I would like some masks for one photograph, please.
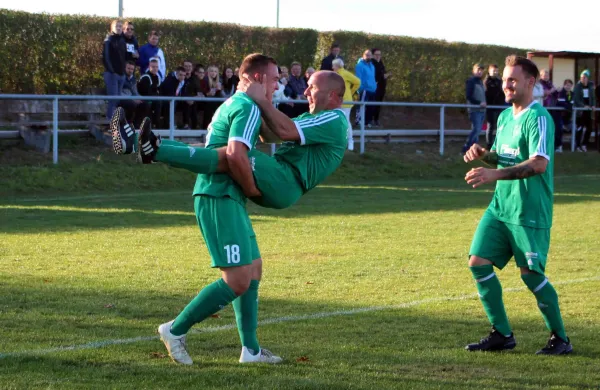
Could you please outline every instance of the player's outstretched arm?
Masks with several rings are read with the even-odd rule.
[[[468,184],[476,188],[484,184],[491,183],[500,180],[516,180],[523,179],[544,173],[548,164],[548,160],[541,156],[535,156],[519,164],[512,167],[501,169],[476,168],[469,171],[465,178]]]
[[[247,197],[260,197],[261,193],[256,186],[250,163],[248,157],[248,146],[242,142],[230,140],[227,146],[226,153],[228,168],[228,173],[240,186]]]
[[[247,94],[259,107],[261,111],[263,119],[267,125],[278,138],[283,141],[300,141],[300,135],[294,122],[286,115],[273,106],[270,100],[266,96],[266,84],[267,77],[263,75],[263,83],[251,80],[246,76],[240,81],[238,89]]]

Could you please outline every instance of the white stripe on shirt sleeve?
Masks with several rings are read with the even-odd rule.
[[[304,133],[301,126],[297,123],[299,122],[294,122],[296,126],[297,130],[299,134],[300,140],[300,145],[305,145],[306,142]]]
[[[256,125],[257,117],[257,111],[258,111],[257,107],[253,105],[251,109],[250,114],[245,126],[243,134],[243,138],[249,141],[251,140],[251,135]]]
[[[537,148],[535,153],[530,157],[532,158],[536,156],[540,156],[546,158],[544,159],[551,160],[547,152],[546,138],[547,132],[547,118],[542,116],[538,118],[538,124],[539,138]]]

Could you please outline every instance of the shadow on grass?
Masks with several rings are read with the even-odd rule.
[[[0,375],[3,385],[10,387],[74,387],[97,388],[103,386],[125,388],[311,388],[319,389],[378,388],[509,388],[518,389],[556,386],[583,388],[594,387],[599,379],[597,358],[598,346],[593,342],[600,328],[599,324],[569,323],[569,331],[578,335],[575,354],[567,358],[534,357],[533,352],[545,342],[547,336],[542,320],[512,319],[520,346],[510,353],[490,354],[468,353],[462,349],[465,343],[475,341],[488,327],[481,313],[474,319],[451,309],[440,309],[427,304],[408,308],[290,321],[259,326],[259,334],[263,343],[287,359],[282,366],[241,366],[235,362],[240,347],[235,328],[189,334],[188,345],[196,364],[191,367],[176,366],[166,359],[156,359],[155,351],[165,352],[157,339],[103,347],[0,359]],[[171,318],[191,297],[146,291],[93,291],[68,287],[54,288],[23,287],[16,285],[0,285],[2,352],[41,348],[37,344],[63,346],[93,341],[140,336],[154,336],[154,326]],[[261,303],[261,319],[352,309],[344,305],[319,304],[283,299],[263,299]],[[233,323],[232,309],[227,308],[220,319],[209,318],[206,322],[207,327]],[[108,299],[121,299],[114,310],[94,309]],[[139,308],[130,312],[127,307]]]
[[[175,226],[194,225],[193,199],[188,192],[176,192],[146,193],[107,195],[41,199],[33,199],[5,202],[0,211],[2,218],[0,231],[6,233],[32,233],[42,231],[67,231],[103,229],[130,227],[141,228],[157,228],[163,226]],[[263,209],[249,202],[248,208],[255,224],[274,220],[259,218],[263,216],[285,218],[298,218],[329,215],[353,215],[410,212],[443,211],[453,211],[471,208],[486,208],[492,197],[492,190],[473,190],[461,181],[442,181],[438,187],[431,181],[422,182],[411,181],[401,184],[379,184],[359,186],[321,186],[308,193],[293,207],[283,210]],[[557,182],[556,204],[568,204],[589,201],[600,201],[600,184],[586,179],[564,178]]]

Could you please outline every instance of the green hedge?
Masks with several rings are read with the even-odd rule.
[[[381,47],[387,68],[393,75],[388,84],[388,96],[389,100],[437,102],[464,102],[464,82],[470,73],[472,64],[477,62],[502,64],[506,55],[513,53],[525,54],[525,50],[489,45],[473,45],[407,37],[374,35],[358,32],[319,32],[308,29],[277,29],[205,22],[189,22],[132,18],[141,45],[145,43],[147,34],[152,28],[162,32],[160,46],[164,50],[168,69],[188,58],[207,65],[215,63],[221,67],[238,65],[246,53],[261,52],[274,56],[281,65],[299,61],[305,66],[311,65],[318,67],[322,58],[327,55],[332,41],[342,44],[342,54],[346,60],[348,69],[352,69],[365,48]],[[103,87],[101,53],[102,43],[110,24],[110,18],[92,16],[35,14],[1,9],[0,14],[0,36],[4,37],[0,50],[4,65],[0,67],[0,90],[4,93],[86,93],[90,87]]]

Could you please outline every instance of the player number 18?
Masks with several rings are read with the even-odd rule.
[[[227,263],[229,264],[233,263],[236,264],[240,262],[240,257],[239,246],[237,245],[228,245],[224,247],[224,248],[227,254]]]

